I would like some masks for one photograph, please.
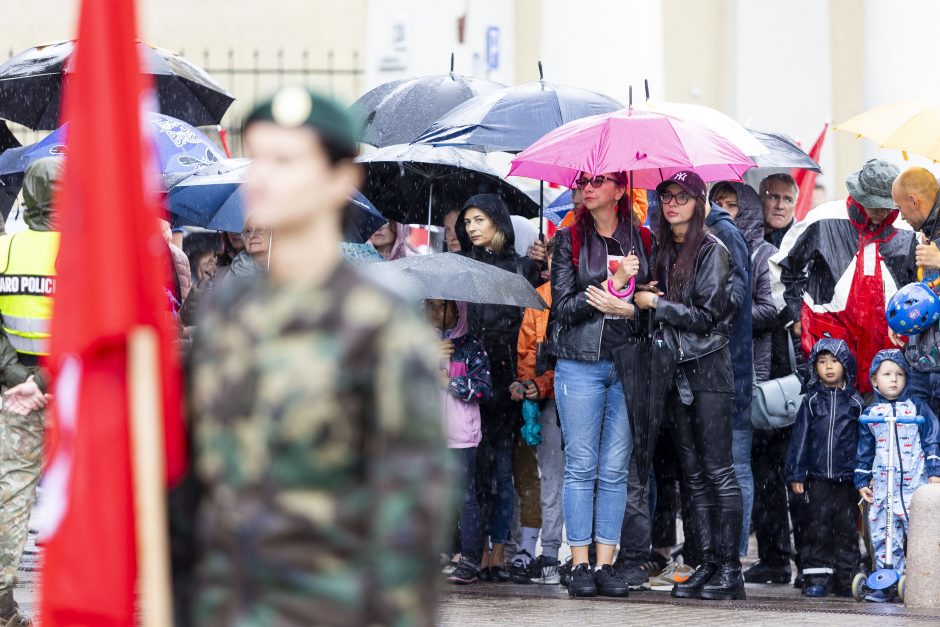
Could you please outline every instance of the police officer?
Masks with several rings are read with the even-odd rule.
[[[25,172],[23,185],[24,219],[29,229],[15,234],[0,236],[0,314],[3,332],[0,336],[0,382],[7,390],[0,419],[0,623],[7,625],[29,625],[31,621],[19,614],[13,595],[16,575],[28,535],[28,523],[41,467],[43,444],[43,408],[47,401],[44,378],[39,370],[39,358],[47,353],[59,236],[53,229],[52,203],[55,185],[61,172],[62,160],[50,156],[36,161]]]

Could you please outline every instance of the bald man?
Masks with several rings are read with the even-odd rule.
[[[940,267],[940,185],[932,172],[920,167],[912,167],[900,174],[892,186],[892,198],[905,219],[914,229],[922,232],[927,239],[919,239],[922,243],[916,246],[914,263],[925,270],[925,275],[935,274]],[[935,412],[940,411],[940,329],[936,325],[931,329],[910,338],[908,347],[894,332],[890,334],[892,342],[903,349],[911,367],[910,386],[913,394],[928,403]]]
[[[940,218],[940,185],[935,177],[929,170],[919,167],[912,167],[900,174],[895,181],[892,188],[892,198],[906,221],[916,230],[922,230],[930,242],[916,246],[915,260],[916,265],[927,270],[940,270]]]

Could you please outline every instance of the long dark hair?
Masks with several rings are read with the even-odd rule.
[[[666,298],[676,301],[681,301],[683,289],[693,276],[697,255],[708,233],[705,223],[705,199],[698,197],[694,197],[695,206],[681,250],[677,251],[679,247],[674,239],[670,225],[665,216],[665,210],[660,213],[657,234],[658,251],[655,268],[655,276],[661,286],[666,285]]]

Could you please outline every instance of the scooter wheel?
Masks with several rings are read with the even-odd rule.
[[[866,576],[862,573],[857,573],[853,579],[851,589],[852,595],[856,602],[862,602],[867,593],[865,587]]]
[[[897,586],[898,593],[898,597],[901,603],[904,603],[905,597],[905,589],[906,579],[905,581],[906,576],[902,575],[899,580]]]

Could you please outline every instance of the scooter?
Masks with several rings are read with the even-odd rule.
[[[888,432],[888,444],[889,450],[887,475],[887,516],[885,554],[885,567],[874,571],[867,576],[863,573],[857,573],[852,582],[852,596],[857,601],[862,601],[872,592],[881,591],[890,599],[896,596],[903,604],[905,588],[905,577],[896,570],[893,563],[894,526],[893,505],[894,501],[895,479],[896,424],[924,424],[924,418],[920,416],[912,418],[900,418],[895,416],[875,417],[864,415],[860,419],[860,423],[865,424],[887,423],[889,427]],[[872,553],[871,558],[874,564],[877,564],[877,557]]]

